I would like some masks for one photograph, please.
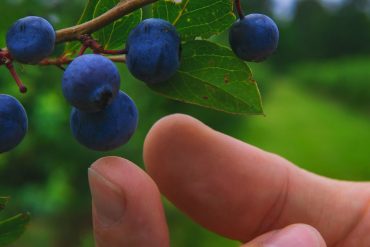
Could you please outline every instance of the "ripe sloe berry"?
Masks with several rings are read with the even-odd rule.
[[[128,52],[127,57],[127,65],[129,70],[134,77],[149,84],[159,83],[168,80],[176,71],[180,64],[180,51],[181,47],[180,38],[174,26],[170,23],[164,20],[155,18],[151,18],[143,21],[132,30],[129,35],[126,46]]]
[[[264,60],[269,56],[277,49],[279,38],[279,31],[277,26],[273,20],[267,16],[262,14],[250,14],[234,23],[231,28],[229,34],[229,39],[230,45],[235,54],[240,58],[247,61],[260,62]]]
[[[6,37],[6,42],[10,53],[14,59],[22,63],[31,64],[36,64],[48,56],[53,52],[55,44],[56,35],[53,26],[46,20],[40,17],[34,16],[29,16],[24,18],[20,19],[14,23],[8,31]]]
[[[107,151],[112,150],[128,142],[136,129],[138,121],[138,112],[136,107],[131,98],[121,91],[108,107],[102,111],[93,113],[89,113],[81,111],[75,108],[72,109],[70,123],[73,135],[81,144],[91,149],[99,151]]]
[[[18,100],[11,96],[3,94],[0,94],[0,153],[6,152],[12,149],[20,143],[24,137],[27,131],[28,125],[28,121],[25,109],[23,107]]]
[[[108,105],[111,103],[118,93],[120,85],[120,75],[114,63],[104,56],[93,54],[88,54],[76,58],[67,68],[64,74],[62,82],[62,90],[65,97],[70,104],[82,111],[91,112],[95,112],[103,110]]]

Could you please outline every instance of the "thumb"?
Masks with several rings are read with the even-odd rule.
[[[158,247],[169,247],[169,242],[168,231],[158,189],[154,182],[148,175],[135,165],[129,161],[118,157],[105,157],[95,162],[89,169],[89,182],[92,199],[94,234],[97,247],[145,247],[149,246]]]
[[[294,224],[279,230],[269,232],[263,235],[258,237],[252,241],[248,243],[241,246],[242,247],[298,247],[327,247],[322,237],[318,231],[314,228],[308,225],[300,224]]]

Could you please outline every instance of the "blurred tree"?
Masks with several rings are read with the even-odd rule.
[[[355,1],[351,4],[345,5],[335,14],[329,23],[328,30],[330,30],[330,34],[327,39],[326,44],[327,50],[326,57],[334,57],[350,55],[354,55],[356,54],[361,55],[370,54],[370,32],[366,31],[370,29],[370,24],[369,17],[355,5]]]
[[[353,0],[348,3],[343,5],[339,10],[333,12],[324,7],[318,0],[304,0],[298,2],[295,14],[293,20],[289,23],[284,23],[280,25],[281,37],[278,51],[276,56],[271,59],[278,67],[287,66],[300,61],[321,60],[352,55],[363,55],[370,54],[370,32],[364,30],[370,30],[370,21],[369,17],[360,7],[367,3],[366,1],[358,0]]]
[[[271,1],[269,0],[243,0],[241,1],[245,14],[256,13],[263,13],[269,15],[271,15],[272,8]]]

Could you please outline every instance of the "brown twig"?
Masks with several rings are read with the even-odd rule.
[[[122,55],[127,54],[127,50],[126,49],[116,50],[108,50],[104,49],[103,45],[101,44],[90,35],[88,34],[83,34],[85,35],[80,35],[78,39],[82,44],[80,51],[78,54],[79,56],[83,55],[87,48],[89,48],[96,54],[115,55]]]
[[[90,34],[113,22],[117,20],[123,16],[136,10],[149,4],[156,2],[158,0],[121,0],[117,5],[100,16],[93,19],[87,22],[71,27],[59,30],[56,33],[57,37],[56,38],[56,43],[60,43],[74,40],[78,40],[80,35],[85,34]]]
[[[44,66],[55,65],[65,65],[69,64],[74,60],[73,58],[61,57],[59,58],[48,58],[41,61],[38,65]],[[107,56],[107,58],[114,62],[121,63],[125,63],[126,61],[126,57],[125,55],[121,55],[119,56]]]

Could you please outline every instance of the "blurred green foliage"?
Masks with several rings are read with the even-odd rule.
[[[369,84],[370,76],[370,72],[369,68],[370,64],[370,59],[364,56],[365,57],[347,57],[333,60],[329,60],[317,62],[303,63],[292,67],[290,72],[299,83],[308,88],[314,89],[317,94],[322,94],[343,103],[347,104],[357,110],[364,111],[364,113],[370,113],[370,88]]]
[[[122,87],[135,100],[141,116],[138,131],[129,144],[113,152],[101,153],[90,151],[81,146],[73,139],[69,127],[69,117],[70,107],[63,98],[60,86],[62,71],[55,67],[16,66],[29,91],[26,95],[21,96],[5,68],[0,68],[0,92],[14,95],[25,105],[29,118],[29,132],[22,144],[12,151],[0,156],[0,195],[10,195],[12,199],[3,217],[28,209],[32,215],[32,220],[25,235],[12,246],[93,247],[91,227],[91,204],[87,178],[87,169],[94,160],[106,155],[116,155],[123,156],[142,166],[142,146],[146,134],[154,122],[163,116],[176,112],[186,113],[198,118],[215,129],[283,156],[306,169],[334,178],[360,180],[370,180],[370,156],[367,150],[370,144],[370,73],[370,19],[363,2],[358,0],[348,1],[340,8],[335,10],[323,7],[317,0],[303,0],[298,3],[296,14],[291,21],[281,21],[279,25],[281,32],[281,43],[278,51],[267,63],[250,65],[261,88],[265,106],[266,117],[244,117],[225,114],[164,99],[155,94],[144,85],[131,77],[123,64],[117,64],[122,76]],[[17,19],[26,15],[40,15],[52,21],[56,28],[68,27],[79,19],[85,0],[4,0],[1,4],[2,14],[0,26],[0,41],[3,46],[7,28]],[[164,200],[173,246],[210,246],[214,247],[237,246],[236,242],[224,239],[199,227],[168,202]],[[272,13],[270,0],[249,0],[244,2],[248,12]],[[226,43],[227,39],[224,35],[216,38]],[[59,46],[57,53],[63,51],[63,46]]]

